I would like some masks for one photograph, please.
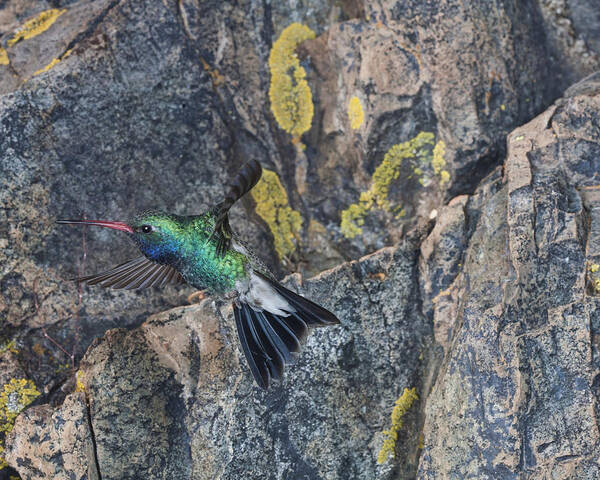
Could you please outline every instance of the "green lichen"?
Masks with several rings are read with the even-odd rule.
[[[4,436],[13,429],[15,420],[19,413],[35,400],[40,394],[33,382],[26,379],[18,379],[12,378],[9,383],[4,385],[0,397],[0,435]],[[3,457],[4,448],[4,439],[0,440],[0,470],[8,465]]]
[[[402,166],[406,162],[410,162],[411,177],[415,178],[421,186],[427,186],[434,176],[438,178],[441,185],[449,180],[449,173],[443,169],[446,163],[444,158],[445,150],[445,144],[441,141],[434,145],[434,134],[430,132],[421,132],[411,140],[395,145],[386,153],[382,162],[374,172],[370,189],[361,193],[359,202],[351,205],[341,213],[341,222],[340,226],[342,234],[348,238],[353,238],[362,233],[365,218],[370,210],[377,208],[394,214],[397,219],[404,216],[406,212],[401,205],[392,207],[389,197],[390,186],[400,175]]]
[[[311,91],[306,80],[306,71],[301,65],[295,51],[296,47],[303,41],[315,38],[315,33],[309,28],[298,23],[291,23],[281,34],[278,40],[274,43],[269,56],[269,65],[271,76],[269,95],[272,111],[280,127],[292,135],[298,141],[301,135],[310,129],[314,110]]]
[[[64,13],[67,9],[51,9],[42,12],[35,17],[25,22],[7,42],[7,46],[10,47],[22,40],[30,39],[42,33],[52,26],[56,19]]]
[[[416,388],[409,389],[405,388],[401,397],[396,401],[392,412],[391,419],[392,421],[390,429],[383,432],[386,437],[382,446],[378,454],[377,460],[378,464],[384,464],[390,457],[395,458],[396,442],[398,438],[398,433],[403,425],[403,418],[414,402],[419,397],[416,393]]]
[[[295,251],[302,223],[302,219],[300,213],[292,209],[289,205],[287,194],[277,174],[267,169],[263,169],[263,174],[261,179],[255,187],[251,190],[251,194],[256,203],[256,211],[261,218],[267,223],[273,236],[275,249],[281,259],[287,257]]]

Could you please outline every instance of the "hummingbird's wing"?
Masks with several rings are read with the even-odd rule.
[[[216,222],[213,234],[217,236],[217,252],[220,256],[224,256],[225,252],[230,248],[231,243],[232,231],[229,224],[228,213],[231,208],[234,204],[254,187],[261,177],[262,173],[262,169],[259,162],[252,159],[245,163],[233,179],[229,185],[229,189],[225,197],[224,201],[217,205],[215,209]]]
[[[99,285],[106,288],[123,289],[138,289],[155,286],[163,286],[167,284],[181,284],[186,282],[179,272],[170,266],[156,263],[143,256],[121,264],[110,270],[97,274],[77,278],[77,282],[84,282],[90,285]]]

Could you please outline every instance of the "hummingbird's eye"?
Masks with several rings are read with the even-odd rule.
[[[142,224],[141,229],[142,232],[147,234],[152,232],[153,230],[152,226],[150,225],[143,225]]]

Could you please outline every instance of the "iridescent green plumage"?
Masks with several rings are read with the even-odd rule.
[[[236,281],[240,281],[248,276],[247,270],[251,263],[249,257],[231,248],[226,249],[221,256],[218,252],[219,238],[214,235],[216,216],[214,210],[195,216],[180,216],[159,212],[147,212],[139,215],[130,223],[135,231],[145,225],[150,225],[153,229],[152,233],[136,236],[135,240],[141,250],[148,258],[173,267],[179,271],[187,283],[199,289],[207,289],[216,293],[225,293],[234,289]]]

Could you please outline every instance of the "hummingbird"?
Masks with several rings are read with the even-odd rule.
[[[146,211],[138,214],[128,222],[79,219],[56,220],[60,224],[79,224],[100,226],[124,232],[137,246],[142,255],[101,273],[75,278],[77,282],[117,289],[136,289],[186,283],[198,289],[233,300],[234,319],[241,347],[255,381],[263,389],[268,389],[272,379],[278,380],[283,377],[284,367],[294,362],[311,328],[339,324],[338,318],[325,308],[290,290],[277,281],[270,271],[232,230],[229,221],[229,212],[232,206],[255,186],[263,173],[259,161],[251,160],[245,163],[229,184],[223,201],[200,215],[181,216],[160,211]]]

